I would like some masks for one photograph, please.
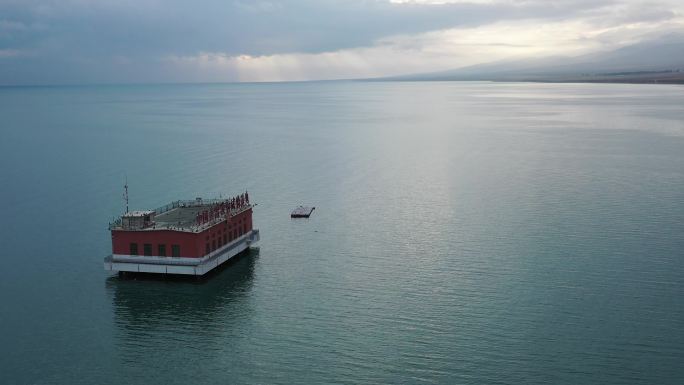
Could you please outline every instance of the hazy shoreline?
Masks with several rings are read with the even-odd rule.
[[[684,85],[684,73],[671,73],[670,76],[610,76],[583,76],[551,77],[502,77],[480,78],[453,78],[445,77],[423,78],[392,78],[364,79],[364,81],[389,82],[395,81],[406,82],[439,82],[443,81],[464,82],[505,82],[524,83],[528,82],[535,83],[590,83],[613,84],[651,84]]]
[[[555,77],[551,76],[547,77],[542,76],[536,79],[525,79],[525,81],[548,83],[604,83],[627,84],[684,84],[684,73],[678,72],[669,72],[655,73],[643,72],[645,73],[625,74],[624,75],[618,74],[614,75],[604,74],[577,76],[569,76],[565,77],[561,76]]]

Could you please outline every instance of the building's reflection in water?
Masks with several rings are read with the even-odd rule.
[[[241,328],[252,314],[250,295],[253,282],[255,265],[258,260],[258,249],[252,249],[242,254],[235,260],[225,264],[202,280],[151,276],[139,277],[132,279],[108,278],[106,285],[112,299],[115,322],[115,338],[124,363],[132,363],[150,359],[149,355],[171,354],[175,351],[182,351],[184,355],[194,352],[201,355],[219,347],[221,338],[230,338],[230,334],[239,334]]]

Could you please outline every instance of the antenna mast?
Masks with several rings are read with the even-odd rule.
[[[124,193],[123,198],[126,204],[126,209],[125,213],[128,213],[129,211],[129,201],[128,190],[127,177],[126,177],[124,189]]]

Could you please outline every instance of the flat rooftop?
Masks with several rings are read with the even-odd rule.
[[[226,220],[229,216],[233,216],[252,207],[244,198],[235,197],[231,199],[212,199],[206,200],[199,198],[189,201],[176,201],[155,210],[141,210],[128,212],[119,219],[110,224],[110,230],[122,230],[145,231],[165,229],[169,229],[178,231],[199,232],[220,222]],[[129,222],[123,222],[124,219],[137,220],[137,223],[129,225]],[[154,217],[145,220],[145,216],[155,213]],[[198,221],[198,215],[203,218]],[[209,214],[203,217],[204,212]]]
[[[198,214],[210,209],[211,205],[207,204],[205,205],[201,205],[189,207],[180,207],[172,209],[161,214],[155,215],[155,221],[158,226],[164,226],[191,227],[196,225],[196,219]]]

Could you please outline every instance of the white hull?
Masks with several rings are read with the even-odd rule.
[[[156,257],[152,256],[137,256],[113,254],[104,258],[104,269],[108,271],[171,274],[194,275],[200,276],[205,274],[229,260],[249,247],[260,239],[259,230],[255,229],[228,244],[201,258]]]

